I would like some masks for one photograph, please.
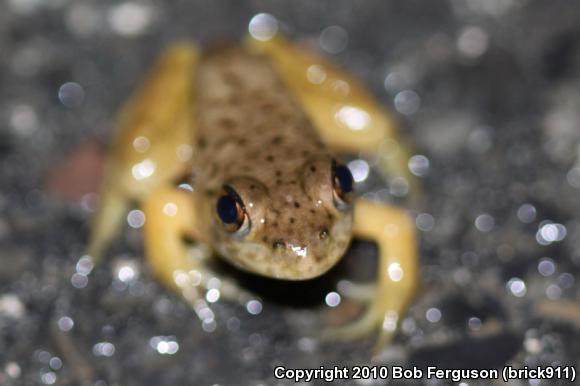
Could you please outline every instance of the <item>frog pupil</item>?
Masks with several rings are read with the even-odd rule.
[[[335,173],[334,171],[336,181],[338,182],[338,186],[343,193],[348,193],[352,192],[353,188],[353,178],[351,174],[349,169],[345,166],[340,165],[335,168]]]
[[[217,212],[220,218],[224,223],[229,224],[235,223],[238,219],[238,207],[237,203],[235,199],[229,195],[225,195],[220,197],[218,201],[216,206]]]

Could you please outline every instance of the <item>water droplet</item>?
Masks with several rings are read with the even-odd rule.
[[[536,210],[534,206],[530,204],[526,203],[524,204],[523,204],[519,207],[517,212],[517,216],[520,221],[524,223],[530,223],[534,221],[536,217]]]
[[[552,223],[548,221],[544,221],[540,226],[536,234],[536,241],[541,245],[548,245],[554,242],[562,241],[567,235],[567,230],[565,226],[561,224],[556,223]]]
[[[58,370],[62,368],[62,360],[58,357],[55,356],[50,359],[49,364],[50,368],[54,370]]]
[[[138,36],[144,33],[152,22],[155,13],[151,6],[147,4],[135,2],[126,2],[113,6],[108,13],[108,22],[114,32],[121,36],[130,37]]]
[[[136,261],[132,260],[125,259],[115,262],[114,267],[115,275],[118,279],[120,281],[124,283],[128,283],[133,282],[139,277],[139,267]]]
[[[92,271],[94,267],[94,264],[91,256],[85,255],[83,255],[78,261],[76,265],[76,272],[82,275],[89,275]]]
[[[12,318],[17,319],[21,318],[24,314],[26,310],[24,305],[20,299],[16,295],[12,294],[5,294],[0,297],[0,314]]]
[[[246,306],[247,312],[253,315],[257,315],[261,313],[262,311],[262,304],[260,301],[256,300],[251,300],[247,302]]]
[[[115,347],[112,343],[108,342],[99,342],[93,346],[93,353],[95,356],[99,356],[110,357],[114,355],[115,351]]]
[[[400,264],[401,263],[390,263],[387,269],[389,277],[393,282],[398,282],[402,280],[404,275],[404,272]]]
[[[60,86],[58,93],[58,97],[61,103],[65,106],[71,108],[78,107],[83,103],[85,95],[84,89],[78,83],[72,82],[67,82]]]
[[[306,72],[306,76],[309,82],[313,84],[321,84],[325,81],[326,77],[327,77],[326,72],[322,66],[318,65],[312,65],[308,67]]]
[[[59,329],[64,332],[70,331],[74,326],[74,320],[71,318],[67,316],[62,316],[64,317],[60,317],[57,323]]]
[[[266,13],[261,13],[254,16],[250,21],[248,26],[248,30],[251,36],[256,40],[265,41],[269,40],[275,36],[278,30],[278,22],[276,18],[270,14]]]
[[[145,179],[153,175],[157,166],[155,164],[150,158],[136,164],[132,168],[132,176],[138,181]]]
[[[339,305],[341,301],[341,297],[338,293],[333,291],[333,292],[328,293],[325,298],[325,300],[326,304],[330,307],[335,307]]]
[[[370,118],[369,114],[365,111],[355,106],[346,105],[341,107],[335,115],[335,119],[340,123],[350,129],[356,131],[365,129],[370,122]]]
[[[179,344],[174,336],[155,336],[149,339],[149,343],[150,347],[157,351],[159,354],[166,355],[172,355],[178,352],[179,348]]]
[[[220,291],[217,289],[215,288],[211,288],[213,289],[209,289],[206,294],[206,300],[210,303],[214,303],[218,301],[220,297]]]
[[[41,382],[44,384],[51,385],[56,383],[57,377],[55,373],[51,371],[42,374],[41,378]]]
[[[400,113],[406,115],[411,115],[415,113],[419,109],[421,101],[419,95],[415,91],[411,90],[403,90],[396,94],[394,101],[394,105],[396,110]]]
[[[169,202],[164,205],[163,210],[164,214],[165,214],[168,216],[175,216],[178,212],[178,208],[176,204],[172,202]]]
[[[407,181],[404,177],[395,177],[390,181],[389,190],[390,194],[397,197],[403,197],[408,194],[409,190],[409,185]]]
[[[365,181],[369,177],[370,169],[369,165],[366,161],[358,159],[360,160],[354,160],[348,163],[348,167],[352,174],[354,181],[358,183]]]
[[[19,365],[15,362],[8,362],[5,367],[5,371],[8,376],[14,379],[19,378],[21,374],[21,369]]]
[[[427,310],[425,315],[427,320],[432,323],[436,323],[440,321],[442,316],[441,311],[437,308],[432,307],[434,308],[430,308]]]
[[[457,40],[457,47],[460,53],[469,58],[475,58],[481,56],[487,50],[488,44],[488,34],[482,29],[475,26],[470,26],[465,28],[461,31]]]
[[[144,212],[140,210],[136,209],[130,211],[127,216],[127,221],[129,225],[133,228],[137,229],[142,227],[145,223],[146,219]]]
[[[495,221],[493,217],[491,215],[487,214],[481,214],[476,218],[475,222],[475,226],[479,231],[484,232],[489,232],[493,229],[495,225]]]
[[[148,138],[143,136],[137,136],[133,141],[133,147],[137,152],[141,153],[145,153],[150,147],[150,142]]]
[[[553,260],[549,258],[543,258],[539,261],[538,266],[538,271],[541,275],[546,277],[549,276],[553,275],[555,272],[556,268],[555,264]]]
[[[71,278],[71,283],[75,288],[80,289],[84,288],[87,286],[88,282],[88,276],[77,273],[74,273]]]
[[[470,317],[468,321],[468,326],[471,330],[475,331],[479,331],[480,330],[482,325],[482,321],[479,318],[475,317]]]
[[[27,136],[32,134],[38,127],[38,117],[35,110],[29,105],[25,104],[20,104],[13,107],[10,116],[10,123],[14,130],[19,134],[23,136]]]
[[[428,158],[423,155],[414,155],[409,159],[408,163],[408,167],[412,174],[419,177],[427,175],[429,171],[430,166],[430,162]]]
[[[432,230],[435,224],[435,220],[433,216],[427,213],[420,213],[417,217],[415,222],[418,229],[425,232]]]
[[[513,278],[512,278],[507,282],[506,286],[510,293],[517,297],[522,297],[526,295],[527,290],[525,282],[522,279],[515,277]]]
[[[555,284],[550,284],[546,289],[546,295],[549,299],[554,300],[556,300],[560,298],[562,294],[562,290],[559,286]]]
[[[322,31],[320,35],[319,42],[320,45],[323,50],[331,54],[335,54],[339,53],[345,49],[348,43],[348,35],[347,31],[343,28],[339,26],[329,26]]]

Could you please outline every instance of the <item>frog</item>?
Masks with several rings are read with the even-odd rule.
[[[245,272],[285,281],[299,281],[313,279],[328,272],[344,255],[354,238],[376,243],[379,252],[375,283],[352,283],[342,294],[366,306],[360,316],[347,324],[323,330],[321,336],[349,340],[376,334],[375,352],[389,343],[412,300],[418,286],[418,247],[414,222],[407,210],[395,205],[356,196],[353,175],[336,154],[354,154],[370,157],[383,175],[403,177],[413,187],[415,182],[407,167],[410,150],[399,134],[392,114],[353,76],[318,53],[301,46],[278,34],[267,39],[248,37],[239,42],[221,42],[202,48],[191,40],[172,43],[161,55],[142,83],[119,111],[113,138],[107,158],[99,205],[91,225],[87,254],[98,262],[120,231],[130,208],[136,204],[146,217],[143,229],[144,255],[154,277],[198,310],[210,288],[218,289],[224,299],[235,300],[245,291],[230,279],[221,277],[208,264],[217,256]],[[398,144],[398,151],[385,151],[386,142]],[[196,242],[198,253],[191,254],[190,240]]]

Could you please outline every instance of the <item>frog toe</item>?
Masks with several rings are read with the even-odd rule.
[[[362,338],[370,335],[376,331],[380,322],[380,315],[375,308],[368,308],[361,317],[343,326],[332,328],[328,328],[323,333],[323,338],[327,340],[334,340],[336,339],[346,341]]]

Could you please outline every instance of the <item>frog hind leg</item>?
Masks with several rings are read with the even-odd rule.
[[[394,119],[365,88],[359,81],[323,57],[291,43],[279,35],[263,42],[250,37],[246,38],[246,46],[251,50],[268,55],[285,84],[303,107],[319,132],[324,142],[335,151],[363,155],[374,161],[383,175],[388,178],[402,177],[407,182],[411,195],[418,195],[418,184],[415,177],[409,172],[408,161],[411,154],[410,148],[399,134]]]
[[[143,83],[123,106],[116,120],[116,128],[105,166],[105,177],[100,196],[100,203],[91,225],[87,254],[98,261],[110,243],[119,232],[129,207],[135,202],[141,200],[158,187],[164,185],[186,173],[188,168],[194,129],[191,108],[194,67],[198,59],[198,52],[194,45],[187,43],[178,43],[173,45],[162,55]]]
[[[375,353],[387,344],[392,338],[400,321],[411,301],[418,285],[418,255],[414,224],[406,212],[400,208],[360,198],[355,202],[353,230],[356,237],[376,242],[378,247],[379,257],[377,282],[375,286],[369,286],[361,287],[360,298],[368,301],[368,307],[363,316],[350,324],[327,332],[326,336],[347,339],[352,339],[364,336],[376,330],[380,330],[380,334],[375,346]],[[374,296],[368,297],[368,291],[374,288]]]

